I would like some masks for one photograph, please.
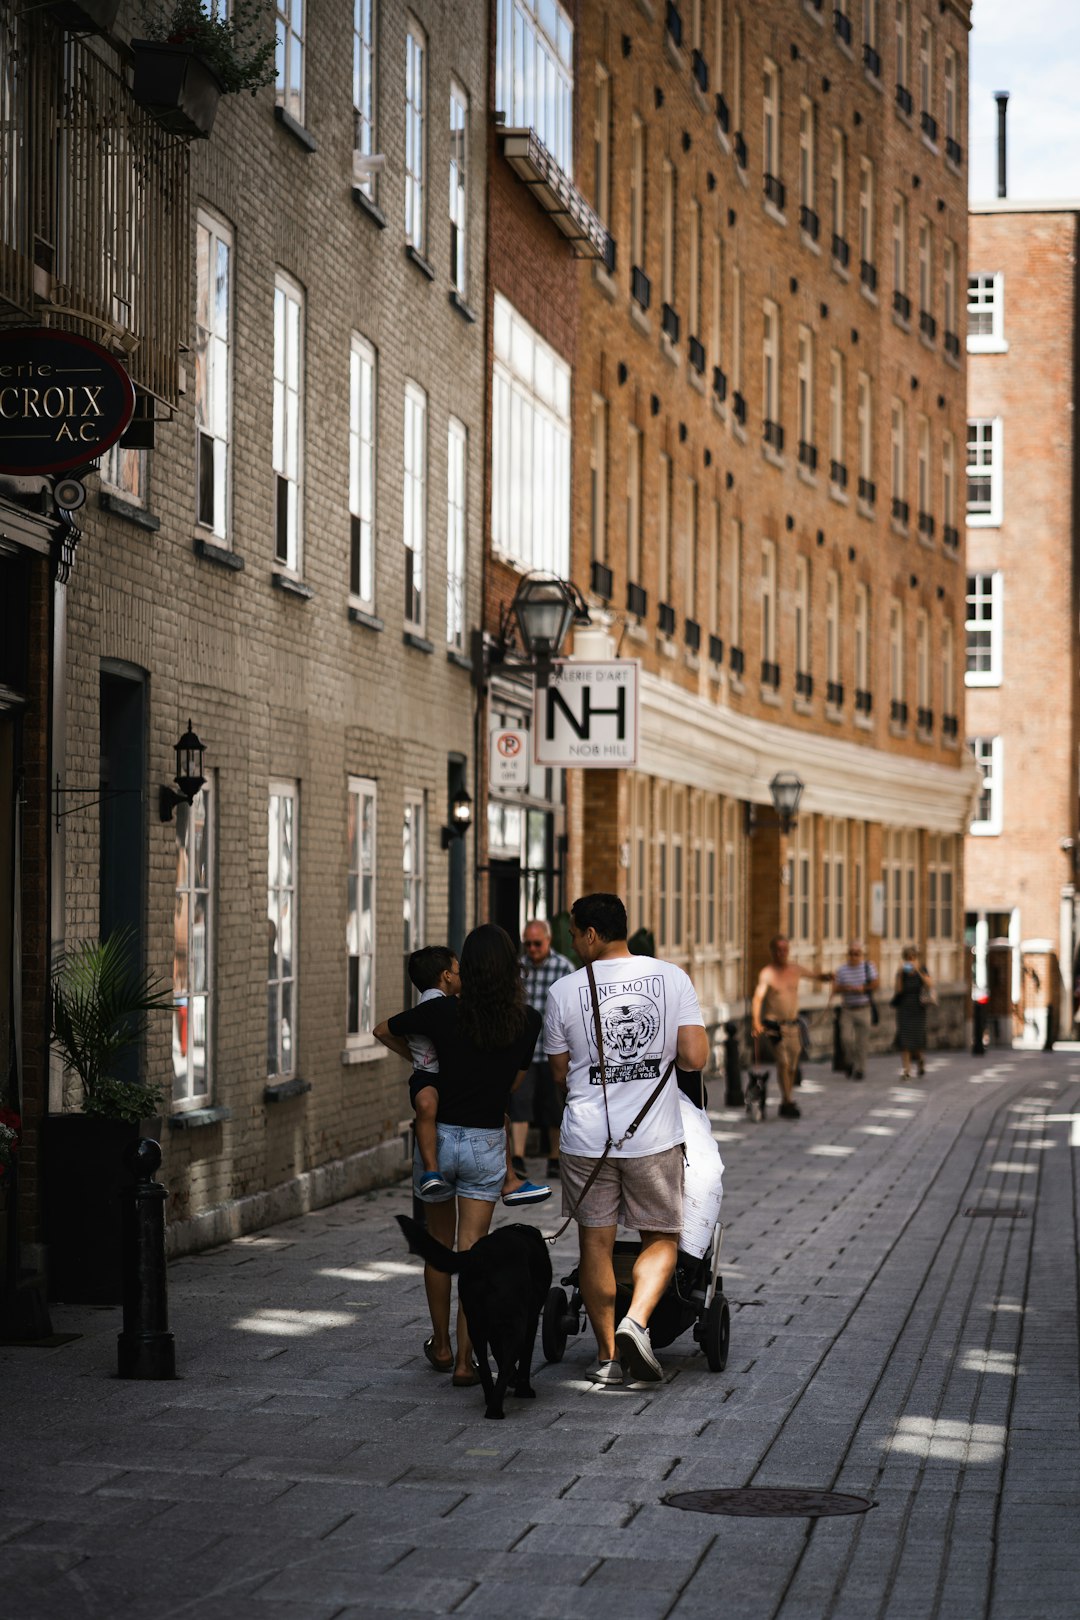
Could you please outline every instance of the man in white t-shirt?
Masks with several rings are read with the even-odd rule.
[[[627,1379],[659,1380],[663,1373],[651,1347],[647,1323],[673,1276],[682,1224],[683,1129],[674,1064],[687,1071],[700,1070],[708,1059],[708,1043],[696,994],[688,976],[675,965],[628,952],[626,908],[616,895],[599,893],[577,900],[571,910],[571,933],[578,956],[593,966],[599,1002],[606,1086],[602,1083],[590,989],[585,968],[557,981],[549,991],[543,1041],[554,1081],[568,1089],[561,1136],[563,1213],[573,1214],[579,1226],[581,1292],[597,1342],[598,1363],[589,1373],[596,1383],[617,1384]],[[627,1313],[616,1328],[613,1247],[619,1223],[639,1231],[642,1246],[634,1266],[632,1299]],[[632,1136],[626,1134],[666,1073],[667,1081]],[[590,1186],[585,1186],[610,1140],[612,1147]]]

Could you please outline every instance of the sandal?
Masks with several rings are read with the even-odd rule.
[[[452,1353],[444,1360],[437,1357],[434,1351],[434,1338],[433,1336],[424,1341],[423,1350],[425,1357],[433,1369],[441,1373],[447,1373],[452,1371],[454,1364],[454,1359]]]
[[[478,1372],[473,1369],[465,1373],[454,1372],[452,1378],[452,1386],[458,1388],[465,1388],[474,1387],[480,1382]]]

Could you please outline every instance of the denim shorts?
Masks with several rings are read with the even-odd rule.
[[[489,1129],[449,1125],[437,1123],[437,1155],[439,1170],[449,1185],[449,1191],[438,1197],[427,1197],[424,1202],[436,1203],[448,1201],[456,1195],[496,1204],[500,1198],[506,1172],[506,1138],[504,1129]],[[417,1149],[414,1153],[413,1180],[414,1191],[418,1191],[423,1168]]]

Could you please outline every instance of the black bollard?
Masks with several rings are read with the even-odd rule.
[[[973,1000],[972,1035],[972,1055],[981,1056],[985,1055],[986,1010],[988,1002],[977,997]]]
[[[739,1046],[738,1024],[732,1021],[725,1024],[724,1058],[725,1084],[725,1106],[731,1108],[740,1108],[744,1106],[745,1100],[741,1079],[741,1070]]]
[[[124,1162],[135,1181],[122,1190],[123,1206],[123,1330],[118,1336],[118,1377],[147,1380],[166,1380],[176,1378],[174,1337],[168,1329],[167,1279],[165,1245],[165,1208],[167,1189],[152,1179],[163,1159],[159,1142],[144,1137],[124,1150]]]

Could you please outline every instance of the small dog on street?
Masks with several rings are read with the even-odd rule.
[[[745,1109],[747,1118],[755,1122],[764,1122],[766,1111],[766,1093],[768,1077],[768,1070],[755,1071],[751,1069],[748,1073],[745,1091]]]
[[[547,1246],[538,1230],[522,1223],[504,1227],[479,1239],[470,1250],[459,1254],[436,1240],[414,1219],[400,1214],[396,1217],[411,1251],[438,1270],[459,1276],[459,1295],[471,1337],[486,1401],[486,1418],[503,1419],[503,1400],[508,1387],[520,1398],[536,1398],[529,1379],[539,1318],[552,1283],[552,1268]],[[488,1360],[489,1348],[499,1373],[493,1380]]]

